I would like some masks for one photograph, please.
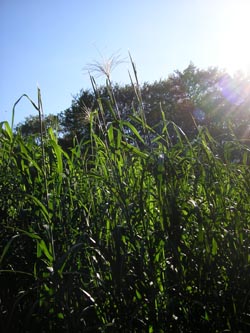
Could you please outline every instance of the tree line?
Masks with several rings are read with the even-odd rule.
[[[191,63],[184,71],[177,70],[166,79],[150,83],[146,82],[139,87],[137,83],[123,86],[116,84],[97,87],[92,77],[93,90],[81,90],[79,94],[75,96],[70,107],[56,115],[51,114],[44,117],[44,129],[51,127],[59,132],[59,142],[63,148],[68,149],[72,147],[75,141],[80,142],[89,140],[90,123],[89,118],[92,112],[97,112],[99,116],[99,122],[106,126],[119,119],[133,123],[141,134],[143,130],[136,120],[136,116],[143,112],[146,123],[158,133],[161,129],[163,116],[167,121],[176,123],[190,140],[196,137],[198,126],[206,126],[213,137],[218,141],[229,140],[233,137],[247,144],[250,139],[249,121],[250,117],[250,77],[237,73],[232,77],[226,71],[216,68],[200,69]],[[29,116],[24,122],[17,125],[16,130],[21,132],[24,136],[37,135],[40,131],[39,116]],[[176,134],[172,133],[173,141]]]

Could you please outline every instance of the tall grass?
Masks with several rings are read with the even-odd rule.
[[[67,154],[59,145],[52,128],[38,140],[31,138],[23,138],[20,133],[14,133],[7,122],[1,123],[0,134],[0,204],[1,222],[0,275],[1,289],[0,293],[1,331],[8,332],[144,332],[246,332],[250,329],[249,281],[250,271],[250,238],[249,233],[250,211],[249,150],[235,141],[221,145],[214,140],[205,128],[200,128],[196,139],[190,142],[181,129],[162,116],[161,134],[148,126],[142,113],[131,116],[131,121],[122,121],[113,104],[114,122],[106,124],[99,99],[100,110],[93,110],[89,115],[91,137],[89,141],[76,144]],[[234,151],[240,152],[240,160],[237,164],[232,162]],[[35,109],[41,112],[40,103]],[[169,135],[175,132],[175,140]]]

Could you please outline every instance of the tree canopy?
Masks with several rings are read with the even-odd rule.
[[[143,110],[147,124],[155,129],[160,128],[163,114],[167,120],[173,122],[181,128],[189,138],[193,138],[197,131],[197,126],[205,125],[214,137],[221,141],[230,134],[236,135],[241,140],[248,142],[250,135],[248,126],[250,118],[250,78],[243,75],[237,74],[232,77],[227,73],[217,68],[200,69],[191,63],[184,71],[177,70],[166,79],[150,83],[146,82],[139,87],[135,85],[129,85],[121,86],[117,84],[97,87],[92,91],[82,89],[72,102],[71,106],[56,116],[49,115],[45,118],[46,126],[55,126],[56,121],[61,134],[60,139],[63,146],[70,147],[74,139],[80,141],[89,139],[89,115],[94,111],[98,112],[99,121],[106,124],[115,120],[114,110],[121,119],[133,122],[131,117]],[[16,127],[24,134],[28,135],[39,132],[39,118],[32,116]]]

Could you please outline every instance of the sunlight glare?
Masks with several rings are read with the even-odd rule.
[[[233,3],[229,3],[225,9],[224,7],[224,12],[222,16],[222,28],[220,34],[220,56],[225,68],[230,72],[233,73],[237,71],[241,71],[246,74],[250,74],[250,41],[249,37],[250,29],[250,22],[249,18],[250,12],[250,1],[234,1]]]

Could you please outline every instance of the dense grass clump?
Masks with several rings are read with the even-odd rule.
[[[89,111],[90,141],[78,143],[67,153],[58,144],[56,134],[51,130],[39,137],[24,138],[18,133],[14,133],[6,121],[0,125],[0,207],[1,221],[0,252],[0,331],[5,332],[192,332],[247,332],[250,328],[250,236],[249,232],[250,214],[250,188],[249,149],[235,141],[217,143],[204,128],[199,128],[197,137],[191,143],[179,127],[162,117],[161,132],[157,133],[147,125],[142,114],[131,116],[131,121],[121,121],[113,108],[114,121],[106,125],[102,112],[100,100],[100,111]],[[233,160],[236,151],[238,159],[236,164]],[[42,112],[38,102],[37,111]]]

